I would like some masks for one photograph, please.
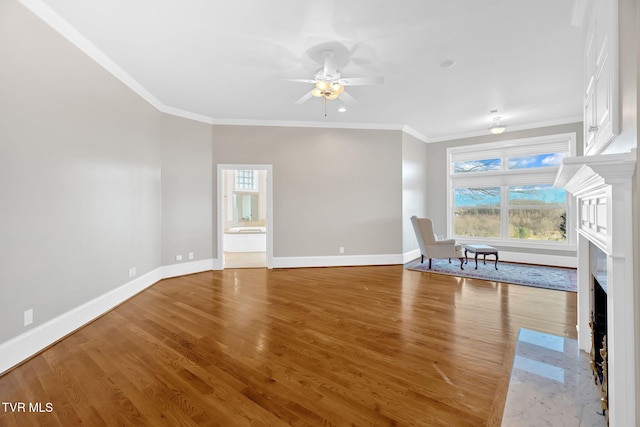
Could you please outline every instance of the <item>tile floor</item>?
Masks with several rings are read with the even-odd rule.
[[[576,340],[525,329],[521,329],[519,335],[502,423],[502,427],[539,427],[543,426],[562,427],[576,426],[581,427],[606,427],[606,418],[601,415],[600,398],[600,389],[594,383],[589,363],[589,354],[579,350]]]
[[[224,268],[264,268],[267,266],[266,257],[266,252],[224,252]]]

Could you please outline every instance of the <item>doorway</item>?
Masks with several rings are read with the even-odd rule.
[[[272,165],[239,164],[241,165],[218,165],[218,193],[217,197],[218,207],[217,211],[218,225],[218,251],[221,268],[271,268],[272,262]]]

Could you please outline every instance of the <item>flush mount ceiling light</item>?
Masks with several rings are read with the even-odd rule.
[[[489,130],[491,133],[496,135],[502,133],[506,130],[506,126],[502,123],[501,119],[499,116],[493,118],[493,122]]]

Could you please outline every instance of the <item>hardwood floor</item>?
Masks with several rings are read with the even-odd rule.
[[[42,412],[16,412],[0,407],[0,426],[102,426],[123,425],[164,426],[217,425],[223,426],[390,425],[467,426],[499,425],[507,390],[515,342],[520,327],[575,338],[576,294],[404,270],[401,265],[280,270],[240,269],[208,272],[161,281],[0,378],[0,402],[42,404]]]

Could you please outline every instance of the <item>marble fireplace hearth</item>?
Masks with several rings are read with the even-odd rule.
[[[584,427],[606,427],[606,418],[602,413],[600,401],[601,392],[594,384],[593,377],[589,363],[589,355],[579,349],[577,340],[522,328],[519,333],[501,427],[577,426]]]

